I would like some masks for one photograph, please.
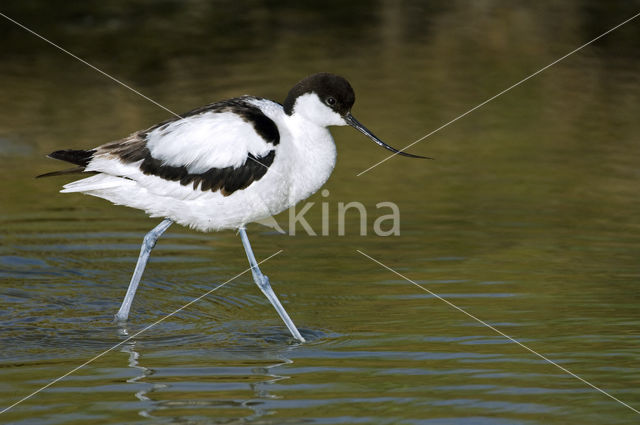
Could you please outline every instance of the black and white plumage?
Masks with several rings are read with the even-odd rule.
[[[145,243],[128,292],[129,304],[124,303],[117,317],[126,320],[135,289],[148,255],[156,240],[172,222],[205,231],[239,228],[251,263],[252,256],[244,228],[247,223],[263,221],[283,211],[317,191],[330,176],[336,162],[336,147],[327,127],[351,125],[385,148],[405,156],[416,156],[397,151],[380,140],[359,123],[350,113],[356,96],[345,78],[322,72],[305,78],[293,87],[282,105],[270,100],[249,96],[244,96],[207,105],[124,138],[89,150],[64,150],[51,153],[49,157],[73,163],[77,168],[42,175],[47,176],[73,172],[93,172],[92,176],[66,184],[61,193],[79,192],[103,198],[115,203],[143,210],[152,217],[163,217],[167,226],[159,226],[150,233],[153,244]],[[256,281],[264,293],[263,276],[259,271]],[[303,340],[291,322],[287,324],[296,338]],[[284,309],[270,297],[282,317]]]
[[[65,185],[63,192],[80,192],[104,198],[116,203],[144,210],[153,217],[167,217],[178,223],[205,231],[239,227],[249,222],[267,218],[289,207],[293,192],[288,189],[284,176],[292,171],[283,165],[287,156],[280,148],[281,134],[277,125],[279,104],[266,100],[247,96],[216,103],[191,111],[183,116],[135,133],[124,139],[103,145],[89,151],[77,151],[78,163],[87,172],[98,172],[94,176]],[[61,151],[50,154],[53,158],[68,159],[70,151]],[[275,193],[279,194],[278,199],[273,199]]]

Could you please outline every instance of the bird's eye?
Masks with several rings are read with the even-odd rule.
[[[333,97],[328,97],[326,100],[327,105],[332,106],[336,104],[336,99]]]

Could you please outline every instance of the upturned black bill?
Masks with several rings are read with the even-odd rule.
[[[400,155],[414,158],[433,159],[428,157],[410,154],[396,149],[390,146],[381,140],[371,132],[359,122],[348,112],[344,117],[345,121],[351,126],[355,128],[362,133],[368,137],[377,144],[383,147],[388,150]]]

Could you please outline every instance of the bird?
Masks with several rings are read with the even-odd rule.
[[[127,322],[133,300],[149,257],[159,237],[174,223],[200,231],[236,230],[239,234],[256,284],[274,307],[293,337],[301,343],[305,340],[281,304],[271,287],[269,279],[259,268],[246,232],[246,225],[253,222],[262,223],[313,194],[325,184],[336,165],[336,145],[327,127],[349,125],[362,133],[378,145],[399,155],[415,158],[428,158],[398,150],[385,143],[354,118],[351,111],[355,101],[355,91],[345,78],[331,73],[316,73],[301,80],[292,87],[282,104],[264,98],[246,95],[205,105],[120,139],[89,149],[69,149],[53,151],[47,157],[75,164],[73,168],[42,174],[37,178],[86,172],[90,176],[65,184],[61,193],[81,193],[102,198],[116,204],[143,210],[152,218],[163,218],[161,222],[144,236],[139,255],[129,286],[114,320]]]

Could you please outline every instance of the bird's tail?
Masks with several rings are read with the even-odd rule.
[[[94,150],[78,150],[69,149],[65,150],[61,150],[55,151],[47,155],[47,157],[64,161],[77,165],[77,167],[51,172],[39,175],[35,177],[37,178],[54,176],[58,175],[71,174],[83,172],[93,157],[96,151]]]

